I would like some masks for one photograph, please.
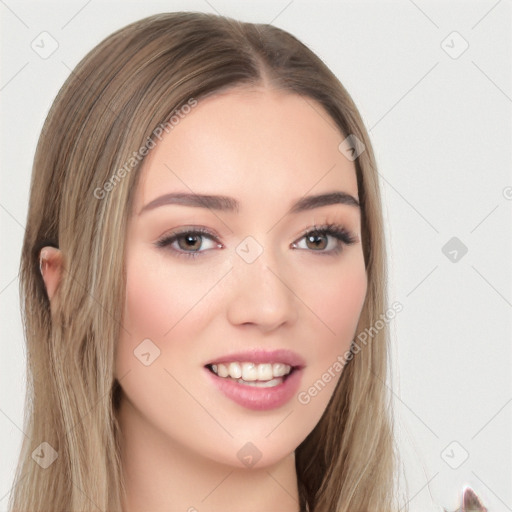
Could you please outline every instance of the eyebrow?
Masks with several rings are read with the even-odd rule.
[[[176,205],[207,208],[212,210],[238,212],[240,204],[237,200],[231,197],[220,195],[209,195],[190,193],[170,193],[158,197],[148,203],[140,210],[139,215],[146,211],[155,209],[155,208],[168,205]],[[291,207],[288,213],[297,213],[329,205],[338,204],[349,205],[360,209],[359,201],[353,196],[345,192],[339,191],[335,191],[327,193],[316,195],[305,196],[296,201]]]

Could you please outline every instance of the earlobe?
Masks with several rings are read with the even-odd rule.
[[[55,295],[60,282],[62,270],[62,254],[60,250],[53,247],[47,246],[40,250],[39,261],[40,271],[42,275],[45,285],[48,297],[51,301]]]

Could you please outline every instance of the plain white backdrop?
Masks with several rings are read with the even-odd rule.
[[[463,484],[471,484],[491,512],[512,510],[512,157],[511,150],[512,134],[512,10],[510,0],[442,2],[404,0],[363,2],[294,0],[241,2],[222,0],[121,2],[88,0],[62,2],[1,0],[0,4],[1,46],[0,95],[1,151],[0,234],[2,242],[0,273],[0,511],[6,511],[15,466],[23,435],[23,401],[25,390],[25,353],[19,306],[18,267],[27,209],[31,167],[38,136],[49,108],[63,82],[80,59],[107,35],[131,22],[158,12],[185,10],[219,13],[245,21],[272,23],[296,35],[325,61],[352,95],[369,130],[379,166],[384,204],[389,256],[389,302],[400,301],[404,308],[391,323],[393,347],[393,378],[391,383],[397,421],[397,444],[403,458],[406,483],[404,489],[411,511],[437,510],[435,506],[457,509]]]

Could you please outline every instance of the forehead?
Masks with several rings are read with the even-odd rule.
[[[220,194],[236,197],[243,206],[273,204],[277,202],[285,205],[307,193],[341,190],[358,198],[357,183],[354,164],[339,151],[338,146],[345,137],[321,105],[314,100],[302,96],[264,88],[243,88],[220,93],[198,100],[198,104],[179,119],[146,156],[134,200],[135,211],[159,195],[176,191],[189,193]]]

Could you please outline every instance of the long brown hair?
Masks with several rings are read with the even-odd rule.
[[[352,99],[336,77],[316,55],[289,33],[269,25],[244,23],[220,16],[198,13],[170,13],[152,16],[132,24],[109,36],[82,60],[62,87],[47,117],[36,151],[20,273],[22,306],[28,357],[25,438],[11,498],[11,511],[83,511],[96,509],[120,512],[122,487],[119,451],[120,432],[116,417],[117,383],[114,378],[114,353],[120,330],[125,283],[123,266],[126,226],[141,159],[132,160],[141,147],[155,142],[155,128],[167,124],[170,117],[187,103],[223,89],[264,84],[320,103],[328,114],[327,121],[344,136],[355,135],[366,147],[355,161],[362,216],[362,241],[368,280],[367,293],[357,332],[374,325],[386,309],[385,284],[386,280],[385,251],[380,195],[375,161],[368,135]],[[387,363],[387,333],[384,327],[347,363],[329,405],[317,426],[295,451],[301,510],[312,512],[383,512],[393,509],[395,462],[392,430],[385,384]],[[39,267],[39,250],[48,244],[62,250],[64,270],[58,291],[58,306],[52,312]],[[54,463],[44,470],[34,463],[30,454],[44,441],[59,453]]]

